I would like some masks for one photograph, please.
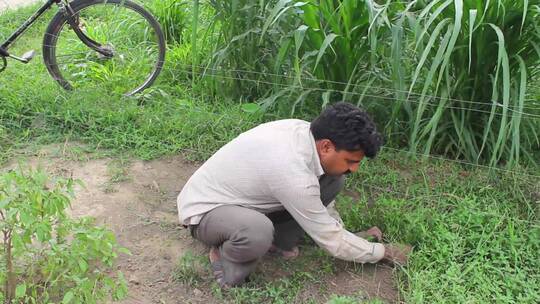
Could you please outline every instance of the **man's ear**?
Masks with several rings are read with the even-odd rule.
[[[321,151],[325,153],[328,153],[336,149],[333,143],[328,139],[322,139],[321,142]]]

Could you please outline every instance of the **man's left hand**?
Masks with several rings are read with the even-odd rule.
[[[378,227],[374,226],[369,229],[365,231],[361,231],[354,234],[362,238],[369,240],[374,239],[379,242],[381,242],[383,237],[383,233],[382,232]]]

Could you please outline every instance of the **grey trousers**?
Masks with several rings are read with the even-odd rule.
[[[248,275],[255,269],[258,259],[266,253],[273,243],[280,249],[289,250],[293,248],[304,235],[304,231],[286,210],[265,214],[248,208],[235,205],[229,205],[216,208],[204,215],[199,224],[191,227],[193,237],[209,246],[218,247],[220,251],[224,282],[230,286],[235,286],[243,283]],[[319,180],[322,203],[326,206],[334,199],[344,186],[344,176],[335,177],[324,175]]]

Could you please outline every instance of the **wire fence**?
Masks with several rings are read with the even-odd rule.
[[[441,161],[451,162],[455,164],[463,165],[487,170],[513,174],[517,176],[521,176],[531,178],[540,178],[540,175],[527,173],[522,170],[512,170],[496,167],[483,165],[458,159],[451,159],[440,156],[420,153],[403,149],[399,149],[386,146],[382,149],[407,154],[415,158],[428,158]],[[224,75],[217,73],[212,74],[202,71],[194,72],[201,77],[219,77],[225,79],[244,81],[252,81],[252,82],[291,88],[295,88],[303,90],[324,91],[333,91],[355,95],[359,95],[371,97],[384,100],[391,102],[396,102],[396,98],[363,93],[352,92],[343,90],[335,90],[313,87],[297,85],[293,85],[275,82],[241,77],[235,77]],[[528,119],[539,119],[540,115],[533,114],[514,111],[514,114],[507,114],[507,117],[512,117],[512,115],[525,115],[521,118]],[[236,71],[245,72],[250,72],[243,70],[232,70],[216,69],[200,66],[198,67],[203,68],[209,71],[217,70],[223,72],[232,72]],[[198,111],[206,115],[218,117],[221,115],[214,113],[201,111],[197,109],[189,109],[192,111]],[[176,72],[193,73],[192,71],[183,70],[179,70],[169,67],[168,72]],[[448,108],[474,111],[476,109],[449,106]],[[392,93],[397,91],[389,88],[380,88]],[[439,105],[426,102],[427,105],[434,106]],[[407,102],[416,103],[419,101],[410,100]],[[500,116],[502,113],[495,113],[494,115]],[[305,78],[308,80],[318,80],[311,78]],[[186,65],[187,68],[191,68],[191,65]],[[276,74],[267,74],[270,75],[281,76]],[[484,102],[478,104],[487,105]],[[481,111],[487,113],[492,113],[488,111]],[[478,102],[468,101],[471,103],[476,103]],[[257,72],[256,74],[265,74]],[[192,151],[196,153],[201,151]],[[335,82],[341,84],[345,83]],[[463,101],[458,99],[456,101]]]
[[[333,92],[351,96],[357,96],[360,101],[367,97],[374,100],[392,103],[406,103],[420,104],[432,107],[439,107],[440,103],[435,101],[444,101],[450,103],[444,108],[489,114],[494,116],[512,118],[518,116],[522,119],[540,119],[540,114],[532,113],[540,110],[540,101],[536,99],[526,99],[527,104],[520,107],[505,105],[498,100],[480,101],[444,97],[419,93],[412,90],[404,90],[393,88],[338,81],[319,79],[302,75],[292,75],[237,69],[198,65],[176,63],[173,67],[165,66],[164,70],[172,74],[179,73],[194,74],[201,77],[217,77],[225,79],[242,81],[314,92]],[[413,151],[388,147],[384,147],[383,150],[392,150],[396,152],[405,153],[418,158],[428,158],[446,161],[468,166],[531,177],[538,178],[540,175],[532,174],[469,162],[458,159],[453,159],[427,154],[423,154]],[[347,89],[324,88],[313,86],[315,84],[324,84],[340,86]],[[0,3],[7,3],[6,0],[0,0]],[[473,106],[486,107],[484,108],[474,108]],[[508,113],[500,113],[500,111],[508,111]],[[255,77],[265,78],[259,80]],[[396,95],[402,95],[398,99]]]
[[[341,90],[332,90],[314,87],[295,85],[242,77],[236,77],[224,75],[217,73],[212,74],[202,71],[187,71],[192,65],[184,65],[187,69],[179,70],[172,68],[164,68],[170,72],[180,72],[199,75],[201,77],[216,77],[226,79],[244,81],[248,81],[276,86],[305,90],[322,91],[332,91],[351,94],[355,95],[370,96],[374,98],[379,98],[391,102],[396,102],[395,98],[369,94],[352,92]],[[423,159],[427,158],[440,161],[444,161],[485,170],[498,172],[530,178],[540,178],[540,175],[526,173],[525,170],[511,170],[492,166],[488,166],[459,159],[454,159],[428,154],[423,154],[418,152],[384,146],[381,151],[387,150],[406,154],[417,159]],[[193,108],[190,108],[190,111],[198,112],[202,114],[221,118],[222,115]],[[202,70],[204,68],[209,71],[218,70],[223,72],[240,71],[244,72],[244,70],[237,70],[217,69],[199,66]],[[539,119],[540,115],[529,114],[521,117],[525,119]],[[454,109],[469,110],[473,111],[474,109],[459,107],[447,107]],[[512,114],[507,114],[507,118],[513,115],[527,114],[516,111]],[[200,151],[185,149],[183,150],[200,153]],[[439,106],[428,102],[425,104],[433,106]],[[418,101],[412,100],[408,101],[412,103],[417,103]],[[494,116],[501,116],[501,113],[495,113]],[[258,72],[255,74],[264,75],[264,73]],[[393,89],[386,89],[390,92],[393,92]],[[492,113],[488,111],[481,111],[487,113]],[[275,74],[267,74],[272,75],[280,76]],[[470,101],[472,104],[477,102]],[[311,80],[310,77],[305,79]]]
[[[418,93],[411,92],[407,98],[402,101],[394,96],[375,95],[374,93],[369,93],[365,90],[361,92],[328,88],[313,87],[306,85],[282,83],[273,81],[257,79],[246,77],[224,75],[216,72],[244,72],[241,70],[228,70],[209,68],[205,68],[205,71],[173,70],[172,71],[198,75],[202,77],[217,77],[230,80],[236,80],[281,87],[314,91],[342,93],[344,95],[358,96],[361,100],[365,97],[370,97],[376,100],[384,100],[392,103],[401,102],[407,102],[415,104],[421,104],[433,107],[439,107],[441,104],[428,101],[422,101],[411,99],[421,97],[427,99],[443,99],[440,97],[429,95],[422,95]],[[447,109],[451,109],[490,114],[499,117],[505,116],[509,118],[519,115],[523,119],[540,119],[540,114],[535,114],[514,109],[513,107],[506,106],[497,101],[492,101],[491,103],[479,102],[447,98],[446,101],[465,102],[471,105],[478,105],[497,108],[501,110],[507,110],[512,113],[505,114],[488,110],[474,108],[462,106],[450,105],[444,107]],[[400,92],[401,91],[390,88],[372,87],[388,93]],[[539,107],[529,107],[527,109],[540,111],[540,104]],[[527,99],[527,101],[532,101],[535,99]],[[327,82],[321,79],[320,82]],[[277,74],[267,74],[278,76]],[[305,79],[312,80],[310,77]],[[205,72],[212,71],[211,73]]]
[[[407,150],[394,148],[385,146],[382,151],[389,150],[410,155],[416,158],[428,158],[443,161],[451,162],[457,164],[469,166],[491,171],[495,171],[513,174],[531,178],[540,178],[540,175],[526,173],[522,171],[512,170],[496,167],[483,165],[458,159],[451,159],[439,156],[428,154],[424,154]],[[253,79],[238,77],[234,77],[218,74],[211,74],[203,72],[194,72],[202,77],[207,76],[219,77],[227,79],[258,82],[273,85],[291,87],[291,85],[268,81],[264,81]],[[315,88],[303,86],[294,86],[297,88],[307,90],[319,90],[328,91],[328,89]],[[382,97],[378,95],[373,95],[361,94],[364,96],[372,96],[378,98]],[[531,117],[536,118],[540,118],[540,115],[528,114]],[[471,110],[470,108],[448,107],[451,108]],[[239,70],[228,70],[220,69],[218,70],[229,72]],[[208,70],[216,70],[216,69],[199,66],[201,68],[205,68]],[[345,90],[332,90],[335,91],[345,93]],[[384,98],[382,99],[394,100],[396,99],[390,98]],[[350,94],[359,94],[352,92],[346,92]],[[280,76],[275,74],[267,74],[270,75]],[[497,115],[503,115],[499,113],[494,113]],[[523,114],[527,113],[521,113],[516,111],[516,113]],[[257,72],[257,74],[265,74],[263,73]],[[478,102],[468,101],[472,103],[476,103]],[[389,91],[393,91],[392,89],[388,89]],[[462,101],[461,99],[456,101]],[[409,101],[414,103],[415,101]],[[512,114],[507,116],[512,116]]]
[[[492,106],[494,103],[504,108],[505,106],[498,102],[492,100],[488,102],[481,102],[469,100],[452,98],[445,98],[438,96],[418,93],[411,90],[403,90],[392,88],[368,85],[359,84],[314,78],[312,77],[301,76],[263,72],[240,69],[231,69],[217,68],[209,66],[182,64],[176,64],[190,70],[193,67],[203,70],[203,73],[208,70],[213,71],[219,71],[232,73],[249,74],[260,75],[265,77],[270,76],[284,79],[297,80],[314,81],[312,82],[334,84],[354,88],[370,89],[384,91],[394,93],[401,93],[406,94],[409,96],[422,96],[425,98],[439,100],[454,101],[469,104]],[[529,109],[540,110],[540,103],[536,106],[524,106],[523,109]],[[525,101],[540,101],[536,99],[525,99]],[[340,90],[343,92],[349,92],[351,91]],[[505,107],[510,110],[512,108],[507,106]]]

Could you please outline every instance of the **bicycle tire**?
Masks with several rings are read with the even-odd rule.
[[[124,47],[112,57],[106,59],[95,51],[86,46],[76,35],[68,23],[65,13],[59,11],[49,23],[43,39],[43,59],[50,75],[63,89],[70,90],[78,87],[82,88],[97,80],[101,86],[108,84],[116,90],[123,90],[122,94],[129,96],[140,92],[152,85],[162,70],[165,58],[165,38],[158,22],[145,8],[129,0],[75,0],[69,4],[81,24],[80,28],[88,36],[101,44],[109,46],[111,37],[100,32],[114,29],[122,35],[150,36],[142,38],[147,45]],[[132,58],[131,66],[126,63],[127,56],[121,52],[140,51],[147,54],[153,41],[152,51],[155,51],[155,59],[148,57]],[[73,50],[80,49],[81,53],[73,53],[72,58],[67,58],[71,54],[61,55],[62,48]],[[118,79],[111,76],[122,68],[125,68],[124,74],[119,73]],[[112,9],[116,10],[115,15],[110,16],[105,13]],[[93,75],[86,70],[99,71],[100,75]],[[134,79],[137,74],[144,74],[141,79]],[[101,40],[90,36],[95,35],[102,35]],[[121,87],[113,86],[114,83],[123,85]],[[133,24],[122,24],[133,20]],[[111,22],[119,23],[115,28]],[[135,18],[141,18],[142,22],[136,21]],[[84,65],[92,63],[92,68]],[[148,71],[140,72],[148,67]],[[89,27],[85,22],[92,23]],[[122,61],[119,65],[115,60]],[[144,33],[138,33],[142,28]],[[57,60],[62,56],[63,61]],[[81,79],[74,79],[79,75]],[[108,21],[112,24],[105,25]],[[63,38],[67,40],[64,44]],[[132,40],[127,40],[133,44]],[[150,63],[145,62],[150,59]]]

